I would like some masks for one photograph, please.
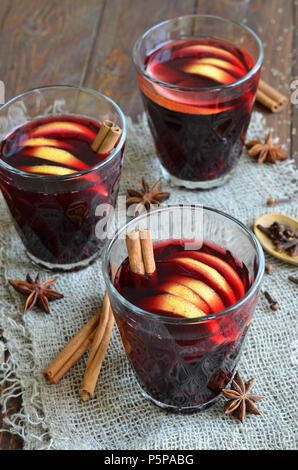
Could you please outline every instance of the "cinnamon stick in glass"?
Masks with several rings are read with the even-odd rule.
[[[141,248],[144,267],[146,274],[153,274],[156,270],[156,266],[154,256],[153,246],[151,237],[151,233],[149,229],[141,229],[139,233],[140,235]]]
[[[135,230],[126,234],[126,243],[127,249],[130,268],[133,273],[142,275],[147,274],[153,274],[156,268],[154,256],[153,244],[152,242],[151,233],[149,229],[143,229],[139,230]]]
[[[126,243],[128,254],[130,268],[133,273],[143,275],[145,274],[145,268],[143,260],[142,249],[139,230],[136,230],[126,234]]]
[[[100,129],[96,137],[91,146],[94,151],[99,154],[107,154],[112,150],[119,139],[121,137],[122,131],[119,126],[116,126],[113,122],[109,120],[105,120],[102,124]]]

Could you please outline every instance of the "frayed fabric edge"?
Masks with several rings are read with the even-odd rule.
[[[6,361],[0,364],[0,386],[6,385],[0,396],[0,405],[3,415],[8,411],[8,415],[2,421],[9,427],[5,429],[0,428],[0,432],[8,432],[12,434],[20,436],[24,442],[24,450],[35,449],[47,449],[51,446],[51,441],[49,433],[44,421],[42,399],[40,395],[38,382],[34,375],[36,370],[34,362],[34,357],[29,334],[24,326],[5,314],[12,305],[3,305],[0,311],[0,328],[2,329],[7,348],[10,354]],[[9,413],[9,404],[10,400],[20,396],[22,397],[22,403],[19,410],[14,413]],[[19,364],[27,364],[26,368],[21,368]]]

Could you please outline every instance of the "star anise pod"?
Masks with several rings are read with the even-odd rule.
[[[225,413],[227,414],[233,412],[239,420],[243,423],[246,414],[252,414],[261,415],[261,413],[256,407],[255,403],[265,397],[264,396],[255,394],[249,394],[249,393],[253,387],[255,379],[254,378],[245,383],[237,371],[233,379],[231,389],[223,389],[222,392],[225,397],[230,400],[225,404]]]
[[[133,189],[129,189],[127,190],[130,197],[126,200],[127,207],[133,204],[137,204],[134,212],[136,216],[137,215],[141,207],[145,206],[147,210],[150,210],[153,205],[161,205],[159,204],[170,197],[170,193],[161,191],[161,184],[160,180],[156,180],[150,188],[142,177],[141,184],[141,191],[137,191]]]
[[[277,160],[286,160],[288,157],[285,152],[285,151],[280,148],[278,142],[272,140],[272,134],[271,132],[266,136],[264,144],[260,140],[255,140],[245,143],[245,145],[248,150],[248,154],[253,157],[257,158],[257,163],[261,164],[265,161],[268,161],[270,163],[275,164]]]
[[[37,275],[34,282],[28,273],[25,281],[19,280],[8,280],[8,281],[16,291],[20,293],[28,296],[25,304],[24,311],[24,315],[30,310],[37,304],[45,313],[50,314],[49,301],[54,301],[63,298],[64,296],[56,291],[52,289],[53,286],[57,279],[58,278],[52,278],[48,279],[42,283],[40,283],[40,274]]]

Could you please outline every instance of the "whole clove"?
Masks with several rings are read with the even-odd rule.
[[[264,291],[265,298],[266,298],[270,305],[271,310],[276,311],[279,309],[279,305],[277,301],[272,298],[268,291]]]
[[[272,207],[277,205],[278,204],[285,203],[293,201],[293,199],[292,197],[282,198],[278,199],[278,198],[271,197],[267,199],[267,206],[268,206]]]

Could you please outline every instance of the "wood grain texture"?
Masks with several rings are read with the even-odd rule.
[[[84,85],[99,90],[113,99],[118,103],[125,113],[134,117],[143,110],[138,90],[134,64],[132,58],[133,45],[139,36],[148,28],[165,19],[194,12],[196,0],[172,0],[168,1],[152,0],[148,1],[132,0],[109,0],[104,9],[100,30],[94,45],[94,50],[89,63],[87,72],[84,78]]]
[[[96,0],[68,0],[64,1],[56,0],[11,0],[6,10],[2,7],[2,27],[0,31],[0,62],[1,66],[0,75],[6,86],[6,100],[24,90],[48,84],[79,84],[82,76],[86,61],[91,50],[104,2]]]
[[[298,64],[296,59],[298,48],[298,36],[296,31],[298,24],[298,0],[190,0],[13,0],[0,0],[0,80],[5,82],[7,100],[23,90],[49,84],[78,84],[102,91],[116,101],[126,114],[134,118],[143,110],[138,90],[132,56],[132,49],[136,39],[149,27],[165,19],[185,14],[196,13],[214,14],[246,23],[259,34],[264,44],[265,54],[262,78],[290,97],[290,85],[294,78],[298,79]],[[258,105],[254,107],[263,112],[267,120],[268,126],[272,126],[281,143],[285,143],[293,156],[298,156],[298,126],[297,105],[290,105],[282,112],[274,115]],[[7,433],[0,433],[0,449],[22,449],[22,440]],[[16,411],[20,404],[19,398],[11,401],[11,410]],[[3,416],[0,415],[0,429],[3,425]]]

